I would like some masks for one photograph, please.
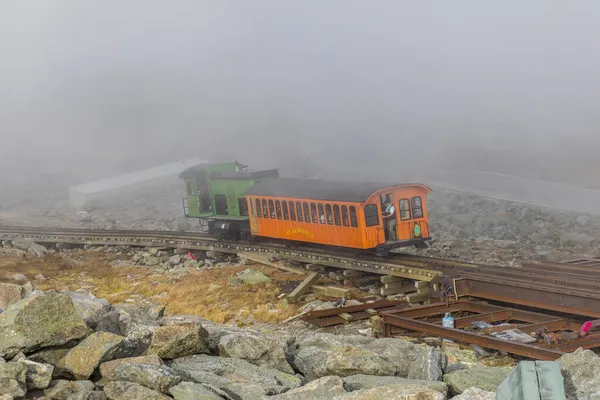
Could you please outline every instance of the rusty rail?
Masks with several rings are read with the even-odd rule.
[[[342,314],[348,314],[352,317],[351,321],[365,320],[375,315],[383,313],[381,312],[398,310],[404,308],[407,304],[405,300],[382,300],[369,303],[365,303],[360,305],[326,309],[322,310],[311,311],[300,319],[319,327],[324,327],[342,324],[350,321],[339,316]],[[376,310],[375,314],[367,312],[367,310]]]

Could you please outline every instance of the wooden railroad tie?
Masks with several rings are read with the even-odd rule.
[[[319,272],[312,272],[291,292],[287,299],[289,303],[295,303],[299,297],[306,293],[311,287],[319,278]]]
[[[321,286],[313,285],[311,288],[314,294],[323,296],[327,297],[340,298],[344,298],[349,299],[352,293],[351,289],[337,287],[331,286]]]

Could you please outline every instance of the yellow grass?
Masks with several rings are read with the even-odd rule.
[[[83,288],[100,298],[106,298],[112,303],[122,302],[126,299],[148,299],[153,302],[165,305],[167,314],[188,314],[197,315],[221,323],[234,320],[241,324],[255,322],[279,322],[297,313],[297,307],[279,299],[280,290],[275,281],[297,281],[303,278],[294,274],[259,265],[249,267],[233,266],[223,266],[210,270],[189,272],[182,280],[173,281],[169,277],[137,266],[125,267],[111,267],[108,263],[113,259],[112,255],[89,251],[79,251],[63,255],[51,255],[41,260],[0,256],[0,281],[8,281],[13,274],[20,273],[26,275],[32,282],[35,276],[40,273],[49,279],[35,284],[42,290],[54,289],[59,290],[75,290]],[[256,285],[227,286],[227,278],[247,268],[261,271],[272,279],[272,283]]]

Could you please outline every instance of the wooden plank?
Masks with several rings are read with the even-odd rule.
[[[386,289],[401,288],[406,290],[407,291],[412,292],[417,291],[417,289],[412,283],[400,282],[396,282],[392,283],[385,283],[384,286]]]
[[[415,281],[414,284],[417,289],[420,289],[426,287],[430,287],[430,282],[426,281]]]
[[[325,266],[317,264],[306,264],[306,266],[305,266],[308,271],[319,271],[325,269]]]
[[[345,270],[344,269],[343,274],[345,277],[355,277],[362,276],[363,274],[363,272],[354,270]]]
[[[314,285],[310,288],[314,294],[329,297],[340,298],[344,298],[349,299],[351,295],[351,289],[335,287],[331,286],[320,286]]]
[[[388,288],[387,287],[383,288],[380,288],[380,293],[383,297],[384,296],[395,294],[401,294],[415,292],[417,289],[411,284],[405,284],[407,285],[400,286],[396,286]]]
[[[242,253],[238,253],[239,256],[259,263],[267,266],[283,270],[297,274],[301,275],[305,275],[306,271],[301,270],[281,264],[283,263],[277,262],[269,261],[269,256],[263,256],[262,254],[254,253],[249,253],[246,252]]]
[[[381,283],[387,283],[402,282],[407,280],[399,277],[398,277],[387,275],[385,276],[381,276],[380,279]]]
[[[414,303],[423,301],[428,300],[430,299],[431,295],[430,293],[415,293],[407,295],[407,301],[410,303]]]
[[[378,311],[374,309],[368,309],[364,311],[370,315],[377,315],[378,313]]]
[[[287,299],[288,303],[293,303],[297,301],[299,297],[308,291],[312,285],[314,283],[318,280],[320,276],[318,272],[312,272],[291,292]]]
[[[339,314],[339,317],[349,322],[353,320],[354,319],[352,315],[347,313],[343,313]]]

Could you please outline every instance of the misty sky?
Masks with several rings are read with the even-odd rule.
[[[550,146],[555,152],[565,141],[582,144],[599,133],[600,67],[600,4],[596,1],[372,1],[360,0],[300,1],[106,0],[102,1],[56,0],[48,1],[3,1],[0,21],[0,157],[115,157],[145,155],[182,158],[213,150],[244,161],[267,159],[276,163],[297,152],[306,153],[331,145],[370,146],[381,151],[396,151],[401,144],[427,150],[475,140],[506,146]]]

